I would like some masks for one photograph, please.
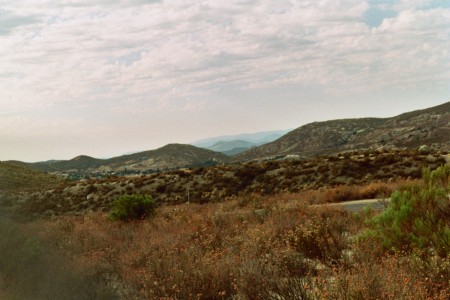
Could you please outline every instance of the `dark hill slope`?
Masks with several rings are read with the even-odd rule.
[[[124,168],[145,170],[150,169],[155,169],[176,168],[188,166],[195,166],[207,164],[212,162],[216,162],[220,163],[229,161],[229,158],[224,154],[186,144],[170,144],[158,149],[117,157],[106,160],[102,167],[111,169],[112,170],[120,170]]]
[[[52,161],[40,162],[30,164],[31,167],[42,171],[51,172],[59,171],[80,170],[85,170],[100,167],[105,160],[98,159],[83,155],[81,155],[69,160]]]
[[[50,172],[82,172],[80,173],[100,171],[100,172],[132,170],[137,171],[178,168],[186,166],[192,166],[203,165],[211,163],[219,163],[228,161],[229,159],[226,155],[209,150],[189,145],[179,144],[170,144],[158,149],[120,156],[104,160],[82,155],[67,161],[59,161],[41,162],[29,164],[30,167],[40,170]]]
[[[43,189],[49,189],[60,185],[62,181],[57,177],[29,168],[22,164],[17,164],[9,162],[0,162],[0,194],[4,194],[12,192],[25,191],[33,191]]]

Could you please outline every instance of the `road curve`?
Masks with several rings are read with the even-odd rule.
[[[384,210],[387,206],[390,201],[389,197],[384,199],[372,199],[358,200],[335,203],[329,204],[331,205],[340,206],[349,211],[360,211],[367,207],[370,207],[371,209],[378,210]]]

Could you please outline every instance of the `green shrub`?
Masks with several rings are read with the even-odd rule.
[[[386,250],[413,252],[424,254],[428,253],[435,254],[443,258],[450,256],[450,211],[449,184],[450,166],[442,166],[433,171],[426,169],[423,170],[423,176],[424,184],[410,186],[401,191],[393,193],[390,204],[386,211],[373,218],[369,221],[370,231],[365,232],[365,237],[370,237],[380,241]]]
[[[156,208],[156,204],[153,198],[149,195],[144,195],[135,194],[131,195],[124,195],[120,196],[113,202],[111,210],[109,216],[108,216],[110,220],[121,220],[126,221],[136,219],[142,219],[153,214]]]

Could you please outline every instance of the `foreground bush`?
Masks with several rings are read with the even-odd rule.
[[[108,217],[111,220],[122,220],[124,221],[136,219],[142,219],[153,214],[156,208],[156,204],[152,197],[148,195],[136,195],[124,195],[117,198],[113,203],[111,211]]]
[[[448,181],[450,173],[450,168],[447,166],[443,166],[433,171],[426,169],[423,172],[424,185],[420,186],[416,185],[408,187],[403,191],[399,192],[395,192],[392,196],[391,204],[385,212],[374,218],[369,222],[373,229],[367,232],[368,235],[380,241],[386,250],[399,250],[409,252],[415,252],[423,255],[431,251],[431,254],[444,258],[450,255],[450,201],[448,193]]]

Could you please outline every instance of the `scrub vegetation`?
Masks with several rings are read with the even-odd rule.
[[[47,189],[39,190],[39,183],[32,191],[0,195],[0,299],[243,299],[448,299],[450,295],[450,215],[449,182],[450,168],[445,163],[444,154],[422,155],[412,152],[396,151],[379,153],[350,153],[301,161],[273,161],[173,171],[159,174],[131,177],[114,177],[54,185],[47,181]],[[371,210],[349,211],[338,205],[329,204],[348,200],[391,197],[390,204],[382,211]],[[187,192],[190,197],[189,203],[183,197]]]
[[[127,177],[114,176],[78,181],[67,182],[52,189],[19,194],[18,200],[11,199],[11,203],[17,204],[18,210],[28,217],[50,217],[69,214],[80,215],[95,211],[109,212],[114,201],[119,196],[132,194],[151,195],[158,206],[182,204],[188,202],[200,204],[225,201],[251,194],[267,196],[289,193],[312,194],[310,201],[316,203],[387,197],[396,189],[396,185],[421,178],[421,168],[428,167],[434,169],[445,163],[448,156],[442,153],[434,153],[422,154],[416,151],[399,150],[383,151],[343,152],[335,155],[317,157],[309,159],[277,160],[221,165],[205,168],[188,168],[159,173]]]
[[[157,208],[151,218],[111,222],[106,213],[97,212],[81,216],[61,216],[52,220],[43,219],[20,225],[21,230],[34,237],[31,241],[19,240],[15,242],[23,245],[24,252],[19,252],[16,261],[32,261],[39,263],[41,258],[55,268],[54,274],[59,274],[62,264],[39,251],[37,245],[42,244],[70,262],[66,267],[85,271],[74,283],[93,284],[99,289],[121,299],[439,299],[446,299],[450,296],[449,207],[449,167],[442,167],[432,171],[425,168],[423,180],[396,185],[391,203],[385,211],[379,212],[368,209],[360,212],[348,212],[337,206],[311,205],[310,200],[313,192],[265,196],[250,194],[220,203],[171,205]],[[2,275],[2,290],[24,291],[21,285],[25,277],[10,267],[6,275]],[[97,295],[88,294],[86,299],[104,299]],[[361,190],[372,189],[368,186],[360,186]]]

